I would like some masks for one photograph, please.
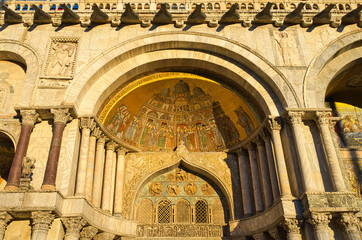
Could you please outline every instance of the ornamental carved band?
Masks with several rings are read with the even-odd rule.
[[[331,113],[329,112],[316,112],[315,120],[318,124],[319,126],[324,125],[329,125],[330,121],[330,119]]]
[[[68,109],[52,109],[50,110],[53,116],[54,122],[58,122],[61,123],[66,124],[66,123],[70,118],[70,114]]]
[[[303,117],[305,113],[303,112],[288,112],[289,122],[290,122],[292,126],[301,124],[302,122],[302,117]]]
[[[328,225],[330,221],[332,218],[331,214],[327,213],[312,213],[309,219],[309,221],[316,229],[317,230],[329,230],[329,226]]]
[[[50,212],[52,211],[38,211],[36,212],[32,212],[31,216],[32,222],[32,230],[34,231],[39,230],[44,231],[48,231],[53,220],[54,220],[55,216],[55,215]]]
[[[39,115],[35,110],[21,110],[20,112],[22,119],[22,125],[27,125],[34,126],[34,125],[38,119]]]
[[[357,217],[354,213],[342,213],[341,215],[340,222],[345,228],[348,231],[359,231],[360,229],[359,225],[359,221]]]
[[[282,225],[285,231],[289,234],[300,234],[300,228],[302,221],[298,219],[292,218],[286,218],[283,223]]]

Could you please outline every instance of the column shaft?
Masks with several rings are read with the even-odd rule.
[[[332,136],[330,132],[329,125],[329,117],[330,113],[328,112],[317,112],[316,115],[317,115],[317,119],[316,119],[319,124],[319,126],[321,133],[322,138],[325,148],[329,165],[331,178],[332,179],[335,191],[347,191],[346,187],[341,170],[340,166],[335,147],[332,140]]]
[[[97,142],[96,147],[96,154],[95,167],[93,183],[92,198],[92,202],[95,207],[100,207],[102,194],[103,178],[104,169],[105,151],[105,139],[104,137],[100,137]]]
[[[91,200],[92,198],[93,178],[94,173],[95,159],[96,146],[97,134],[99,137],[99,130],[97,127],[92,133],[92,134],[89,140],[88,158],[87,163],[86,177],[85,188],[85,198]]]
[[[106,155],[105,166],[103,184],[102,204],[101,208],[105,211],[110,212],[111,208],[110,203],[111,193],[112,171],[113,153],[115,148],[115,144],[112,142],[108,142],[107,145]]]
[[[314,227],[314,233],[316,240],[330,240],[330,229],[328,225],[332,217],[329,213],[312,213],[309,219],[309,221]]]
[[[261,176],[264,201],[265,205],[265,208],[268,208],[272,206],[273,202],[273,196],[271,188],[271,181],[269,173],[268,165],[266,155],[264,142],[260,139],[257,140],[258,159],[257,157]]]
[[[89,148],[90,134],[90,130],[88,126],[83,126],[82,129],[82,133],[80,151],[78,165],[77,176],[76,191],[76,195],[84,195],[85,191],[86,172],[87,168],[88,154]]]
[[[250,165],[252,180],[253,191],[254,195],[255,207],[256,212],[260,212],[264,210],[262,193],[261,192],[261,187],[258,168],[257,159],[255,151],[255,148],[253,144],[249,143],[248,149]]]
[[[244,216],[248,216],[252,215],[252,208],[251,199],[252,199],[249,186],[249,178],[247,160],[248,162],[248,157],[244,151],[241,149],[238,153],[238,157],[240,180],[242,196]]]
[[[39,116],[35,110],[24,110],[20,112],[22,117],[22,125],[19,140],[12,163],[8,178],[7,184],[4,190],[17,190],[20,183],[22,164],[23,159],[26,155],[29,143],[31,133],[36,120]]]
[[[268,165],[269,173],[271,181],[271,184],[274,202],[277,200],[280,194],[279,189],[278,179],[277,177],[275,164],[272,146],[270,136],[267,134],[264,139]]]
[[[125,161],[125,150],[121,149],[117,149],[117,164],[116,175],[115,192],[114,213],[117,214],[122,214],[123,197],[124,181]]]

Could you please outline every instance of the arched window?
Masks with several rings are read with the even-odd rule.
[[[285,9],[284,4],[280,3],[279,5],[279,9],[282,10],[284,10]]]
[[[17,5],[15,10],[18,11],[22,8],[21,7],[19,4]]]
[[[58,11],[63,10],[61,6],[59,4],[58,9]]]
[[[29,10],[31,11],[34,11],[34,9],[31,5]]]
[[[205,9],[205,6],[202,2],[201,5],[201,9]]]
[[[273,6],[273,9],[277,10],[278,8],[278,7],[275,3]]]
[[[306,8],[305,6],[306,10],[311,10],[312,9],[310,4],[306,4]]]
[[[180,4],[180,10],[185,10],[185,5],[184,4]]]
[[[86,10],[89,10],[90,8],[90,4],[88,2],[85,7]]]
[[[195,222],[198,223],[208,223],[208,206],[206,202],[202,200],[200,200],[196,202],[195,207]]]
[[[231,3],[227,3],[226,8],[226,9],[230,9],[231,7]]]
[[[179,200],[176,204],[176,213],[175,222],[178,223],[190,223],[190,205],[188,201],[184,200]]]
[[[296,7],[296,5],[292,3],[290,7],[291,9],[295,9]]]
[[[99,6],[100,9],[103,9],[103,3],[100,3]]]
[[[244,3],[243,2],[240,6],[240,8],[241,10],[246,9],[246,4]]]
[[[132,9],[136,9],[136,5],[133,3],[132,2],[131,7]]]
[[[313,4],[313,9],[315,10],[319,10],[319,8],[317,4]]]
[[[351,8],[349,4],[346,4],[345,7],[346,10],[351,10]]]
[[[67,6],[70,10],[71,8],[71,4],[68,3]]]
[[[76,10],[75,11],[79,9],[79,5],[76,3],[75,5],[74,3],[72,10]]]
[[[115,4],[112,5],[112,10],[113,10],[117,9],[117,5]]]
[[[171,202],[168,200],[161,200],[158,204],[157,211],[158,223],[171,223],[172,215],[172,211]]]
[[[159,4],[161,3],[157,4],[157,10],[161,8],[161,4]]]
[[[178,8],[177,4],[173,3],[175,4],[172,4],[172,10],[178,10]]]
[[[215,10],[220,10],[220,4],[219,3],[215,3],[215,8],[214,6]]]
[[[168,9],[169,11],[170,7],[170,6],[167,2],[166,5],[166,9]]]
[[[142,10],[142,4],[140,2],[137,7],[138,10]]]
[[[265,6],[262,2],[260,5],[260,9],[264,9],[265,7]]]
[[[210,3],[208,3],[207,6],[207,10],[213,10],[213,5]]]
[[[343,4],[339,4],[339,10],[344,10],[344,8]]]
[[[107,3],[105,8],[106,10],[110,10],[110,5],[111,4]]]
[[[194,4],[196,3],[192,4],[192,10],[196,8],[196,4]]]
[[[26,11],[28,10],[28,5],[24,5],[23,9],[21,10]]]
[[[250,3],[248,5],[248,9],[250,10],[254,9],[254,5]]]
[[[150,9],[150,5],[146,3],[144,6],[145,11],[146,10],[149,10]]]

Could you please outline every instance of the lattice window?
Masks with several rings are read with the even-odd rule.
[[[221,199],[215,199],[212,203],[212,223],[215,224],[224,224],[224,213],[222,204],[220,200]]]
[[[137,220],[139,223],[140,224],[152,224],[153,207],[151,206],[153,205],[151,200],[147,199],[142,199],[139,204],[137,214]]]
[[[158,223],[171,223],[171,210],[172,210],[171,206],[171,202],[167,200],[161,200],[158,204]]]
[[[195,203],[196,218],[196,223],[208,223],[208,206],[206,202],[201,200],[200,200]]]
[[[185,200],[181,200],[176,203],[176,222],[179,223],[189,223],[190,221],[190,204]]]

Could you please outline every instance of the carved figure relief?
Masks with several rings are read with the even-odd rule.
[[[175,170],[176,181],[180,181],[181,182],[186,181],[188,180],[188,176],[187,172],[183,170],[178,168],[178,169]]]
[[[180,187],[179,185],[175,183],[172,183],[167,186],[167,191],[170,195],[175,196],[179,194],[180,192]]]
[[[202,193],[207,196],[208,196],[212,195],[215,191],[208,183],[204,183],[201,187]]]
[[[53,39],[51,45],[49,53],[47,66],[46,71],[46,76],[53,77],[72,77],[74,69],[74,63],[76,54],[77,46],[77,39]]]
[[[158,183],[159,182],[155,182],[151,184],[149,189],[150,193],[154,196],[158,196],[159,195],[163,192],[163,188],[162,184]]]
[[[282,65],[289,66],[298,66],[302,65],[302,64],[298,50],[298,46],[296,40],[295,32],[293,31],[284,31],[282,32],[278,31],[274,31],[273,34],[275,41],[276,41],[278,50],[282,59]]]
[[[195,195],[197,191],[197,187],[196,184],[192,183],[189,183],[184,186],[184,190],[186,194],[191,196]]]
[[[6,82],[7,78],[8,80],[9,74],[6,72],[4,72],[0,74],[0,112],[4,112],[6,109],[6,104],[9,99],[9,96],[10,92],[8,84]]]
[[[173,173],[169,173],[166,178],[167,178],[168,181],[174,181],[175,179],[175,175]]]

